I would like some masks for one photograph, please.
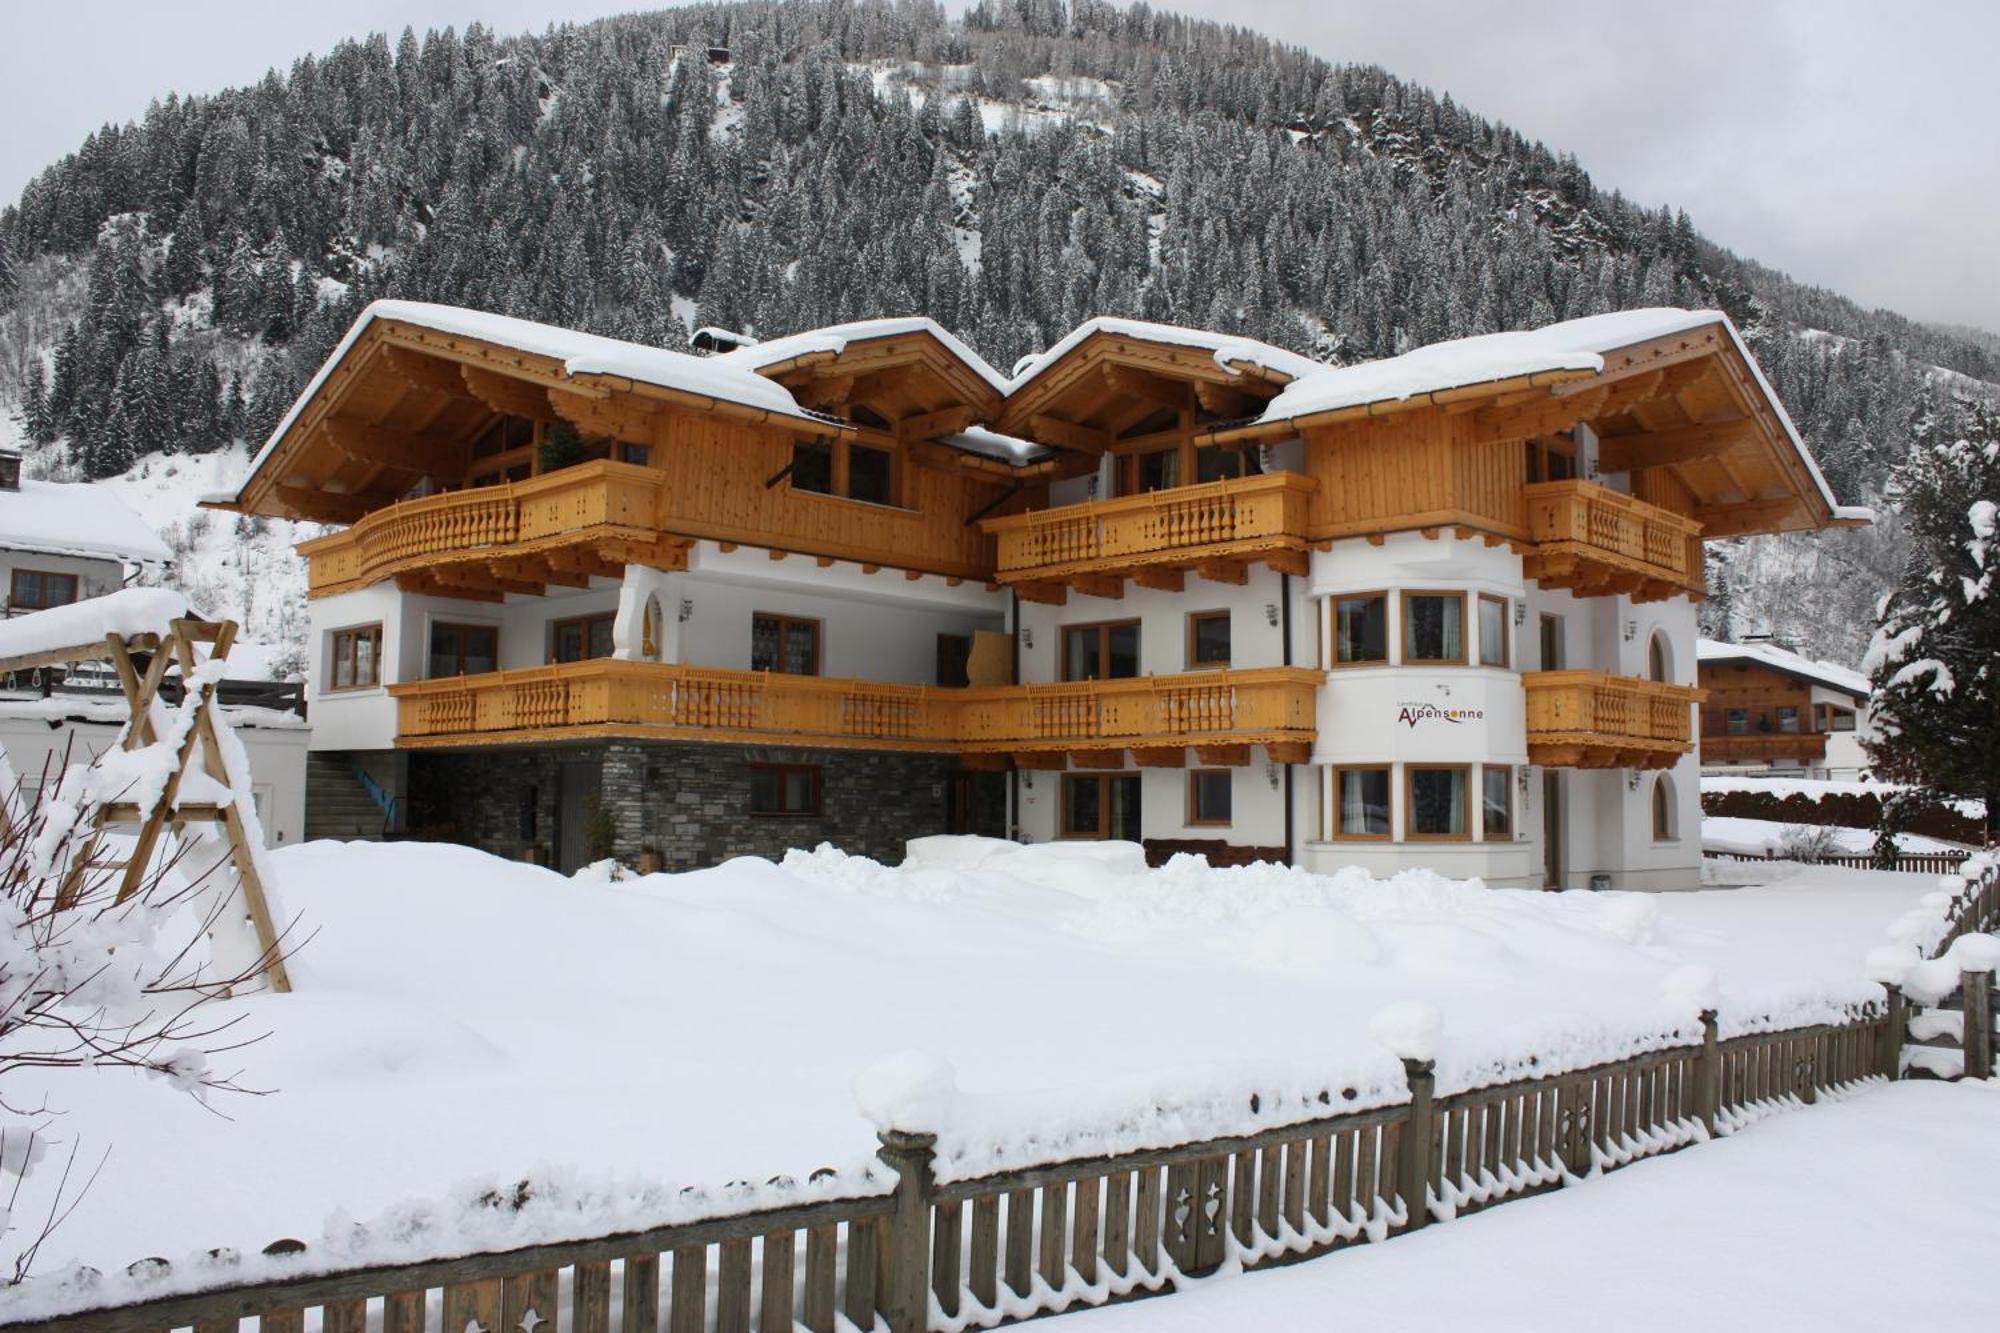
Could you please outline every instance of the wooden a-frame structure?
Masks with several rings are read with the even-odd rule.
[[[197,678],[196,644],[208,644],[210,661],[225,660],[239,629],[234,621],[209,622],[185,616],[170,620],[168,633],[111,634],[98,642],[0,657],[0,674],[109,659],[131,711],[119,747],[130,752],[160,741],[154,714],[168,671],[177,665],[185,688],[196,692],[192,721],[179,742],[172,771],[150,803],[116,802],[99,805],[87,838],[67,870],[58,892],[58,906],[74,905],[90,870],[122,870],[116,902],[123,903],[140,890],[167,831],[185,844],[222,837],[244,906],[254,927],[263,973],[274,992],[290,992],[291,986],[251,842],[234,792],[222,800],[181,803],[179,793],[199,746],[203,768],[212,780],[231,787],[218,729],[215,681]],[[122,861],[99,859],[106,835],[114,829],[136,828],[133,846]]]

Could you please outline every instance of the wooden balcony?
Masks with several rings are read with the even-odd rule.
[[[308,596],[321,596],[367,586],[396,575],[448,592],[542,591],[549,582],[579,585],[595,573],[613,573],[629,558],[669,567],[684,562],[686,543],[661,538],[659,518],[666,477],[655,469],[611,461],[597,461],[568,467],[526,481],[448,492],[393,504],[368,514],[343,531],[300,544],[309,561]]]
[[[997,578],[1028,600],[1062,602],[1068,587],[1099,595],[1118,595],[1126,576],[1149,588],[1181,589],[1187,569],[1223,582],[1243,583],[1248,565],[1259,560],[1295,574],[1305,573],[1308,502],[1318,482],[1300,473],[1277,473],[1219,481],[984,520],[981,526],[997,537]]]
[[[1206,672],[1113,681],[952,689],[604,659],[392,685],[398,704],[398,746],[409,747],[546,741],[604,736],[952,752],[1051,768],[1066,753],[1099,767],[1121,767],[1128,747],[1140,763],[1179,764],[1187,747],[1196,747],[1203,762],[1247,764],[1251,745],[1265,744],[1281,762],[1303,762],[1314,736],[1317,672],[1301,668]]]
[[[1637,602],[1657,601],[1682,593],[1698,601],[1705,593],[1700,522],[1591,482],[1567,480],[1525,486],[1529,530],[1534,549],[1525,559],[1525,574],[1545,588],[1565,588],[1581,596],[1627,593]]]
[[[1586,671],[1525,672],[1527,749],[1531,763],[1553,767],[1599,768],[1626,767],[1648,769],[1669,767],[1694,749],[1691,706],[1706,696],[1701,689]]]
[[[1717,734],[1703,734],[1700,743],[1700,757],[1704,764],[1761,764],[1781,760],[1789,760],[1802,764],[1824,762],[1827,734],[1818,732]]]

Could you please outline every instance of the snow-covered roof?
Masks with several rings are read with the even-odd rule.
[[[735,348],[709,359],[713,362],[724,363],[754,371],[818,352],[841,353],[850,343],[920,333],[931,335],[978,374],[997,393],[1006,394],[1012,384],[963,341],[928,317],[904,317],[857,321],[807,331]]]
[[[815,421],[820,419],[799,406],[786,388],[725,356],[701,357],[502,315],[439,304],[380,299],[367,306],[252,459],[246,476],[253,476],[267,460],[330,375],[373,323],[387,319],[447,334],[476,339],[561,361],[568,375],[601,374],[619,376],[642,383],[728,401],[780,415]]]
[[[1047,351],[1022,359],[1005,387],[1009,393],[1020,390],[1090,337],[1100,333],[1209,351],[1221,367],[1232,371],[1245,364],[1274,371],[1296,380],[1328,370],[1325,364],[1259,341],[1188,328],[1120,318],[1100,317],[1085,322]]]
[[[938,443],[971,453],[995,459],[1018,466],[1033,462],[1050,455],[1053,451],[1045,445],[978,427],[972,427],[960,432],[938,438]]]
[[[103,596],[0,620],[0,659],[26,657],[104,643],[112,633],[127,638],[142,634],[167,632],[172,620],[189,614],[188,600],[177,591],[161,588],[125,588]]]
[[[1735,662],[1755,664],[1848,694],[1858,699],[1866,699],[1872,691],[1867,677],[1852,669],[1832,662],[1812,659],[1770,643],[1731,643],[1702,639],[1697,641],[1697,661],[1702,664],[1718,664]]]
[[[108,489],[89,483],[62,483],[22,480],[19,491],[0,489],[0,549],[135,562],[165,562],[172,554],[157,535],[133,510]]]

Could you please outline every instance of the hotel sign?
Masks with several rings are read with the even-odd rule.
[[[1398,705],[1397,721],[1407,725],[1414,730],[1422,723],[1436,722],[1457,725],[1470,721],[1483,720],[1485,710],[1477,708],[1464,708],[1442,707],[1427,703],[1403,703]]]

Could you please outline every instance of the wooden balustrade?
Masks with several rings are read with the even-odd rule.
[[[343,531],[300,544],[299,550],[309,558],[308,593],[316,596],[366,586],[396,574],[472,560],[531,554],[553,545],[596,538],[652,543],[659,538],[659,512],[666,476],[657,470],[613,461],[597,461],[563,468],[523,482],[447,492],[401,502],[368,514]]]
[[[1265,744],[1304,746],[1312,740],[1319,673],[1305,668],[1274,668],[1089,682],[954,689],[606,659],[397,684],[400,745],[459,744],[479,737],[518,740],[611,733],[738,741],[792,739],[815,744],[922,750],[995,752]]]
[[[1524,673],[1529,758],[1532,763],[1558,767],[1668,767],[1694,748],[1691,707],[1705,697],[1705,690],[1589,671],[1554,671]]]
[[[1783,758],[1802,762],[1824,760],[1826,745],[1826,733],[1816,732],[1742,734],[1712,733],[1701,736],[1700,751],[1704,762],[1727,763],[1744,763],[1763,762]]]
[[[1660,600],[1681,592],[1700,597],[1705,590],[1700,522],[1594,483],[1570,479],[1525,486],[1529,531],[1535,550],[1526,557],[1526,573],[1546,588],[1567,588],[1581,595],[1628,594],[1640,602]]]
[[[1303,562],[1309,499],[1318,482],[1298,473],[1276,473],[1212,482],[983,520],[982,527],[997,537],[997,579],[1007,583],[1056,583],[1083,578],[1127,575],[1146,567],[1196,567],[1213,560],[1277,559]]]

